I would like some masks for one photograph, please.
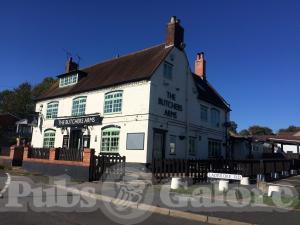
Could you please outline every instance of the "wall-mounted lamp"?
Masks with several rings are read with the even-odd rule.
[[[66,129],[67,128],[61,128],[61,134],[63,135]]]
[[[41,114],[43,109],[43,105],[42,103],[39,107],[39,113]]]
[[[184,140],[185,138],[185,136],[180,135],[179,138],[180,140]]]
[[[83,134],[88,130],[88,127],[86,125],[84,126],[83,127],[81,130]]]

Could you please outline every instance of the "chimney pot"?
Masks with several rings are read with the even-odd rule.
[[[176,21],[176,16],[172,16],[170,20],[170,23],[175,23]]]
[[[73,71],[77,71],[78,69],[78,64],[72,61],[72,57],[70,57],[67,62],[66,67],[66,73],[72,72]]]
[[[195,64],[195,74],[201,78],[201,79],[206,80],[206,61],[204,57],[204,52],[199,52],[201,53],[197,53]]]

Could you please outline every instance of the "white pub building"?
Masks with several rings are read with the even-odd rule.
[[[150,163],[153,158],[195,158],[199,159],[216,158],[226,158],[226,124],[229,120],[230,107],[206,79],[204,54],[200,53],[196,55],[195,67],[192,73],[184,48],[184,30],[176,17],[172,17],[167,25],[165,43],[84,68],[79,68],[70,58],[67,64],[65,73],[57,76],[57,80],[49,90],[36,100],[36,110],[39,114],[39,125],[33,129],[32,146],[36,148],[60,147],[81,149],[86,147],[95,149],[96,153],[117,153],[126,156],[126,162]]]

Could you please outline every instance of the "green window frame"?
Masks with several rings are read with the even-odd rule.
[[[104,105],[104,114],[120,113],[122,112],[123,92],[124,91],[113,91],[115,92],[110,92],[105,94]]]
[[[60,78],[59,86],[62,87],[69,86],[77,83],[78,81],[78,74],[74,74],[70,75],[63,77]]]
[[[196,155],[196,145],[197,147],[196,142],[197,138],[195,137],[190,136],[189,139],[189,155],[194,155],[192,156]]]
[[[221,157],[222,145],[222,141],[218,140],[210,139],[208,141],[208,157],[211,158],[219,158]]]
[[[72,112],[72,116],[80,116],[85,115],[86,105],[86,101],[87,97],[78,97],[73,99]]]
[[[108,152],[112,153],[120,151],[119,150],[119,145],[120,133],[120,129],[118,128],[107,128],[102,130],[101,143],[101,152]]]
[[[58,118],[57,117],[58,113],[58,109],[59,103],[58,101],[52,101],[54,102],[49,102],[47,105],[46,119]]]
[[[43,146],[45,148],[53,148],[55,143],[55,137],[56,131],[51,129],[46,130],[44,131]]]

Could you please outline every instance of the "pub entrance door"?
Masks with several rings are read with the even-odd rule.
[[[70,136],[69,148],[74,149],[82,149],[83,143],[82,145],[83,141],[83,134],[81,130],[82,129],[71,129]]]

